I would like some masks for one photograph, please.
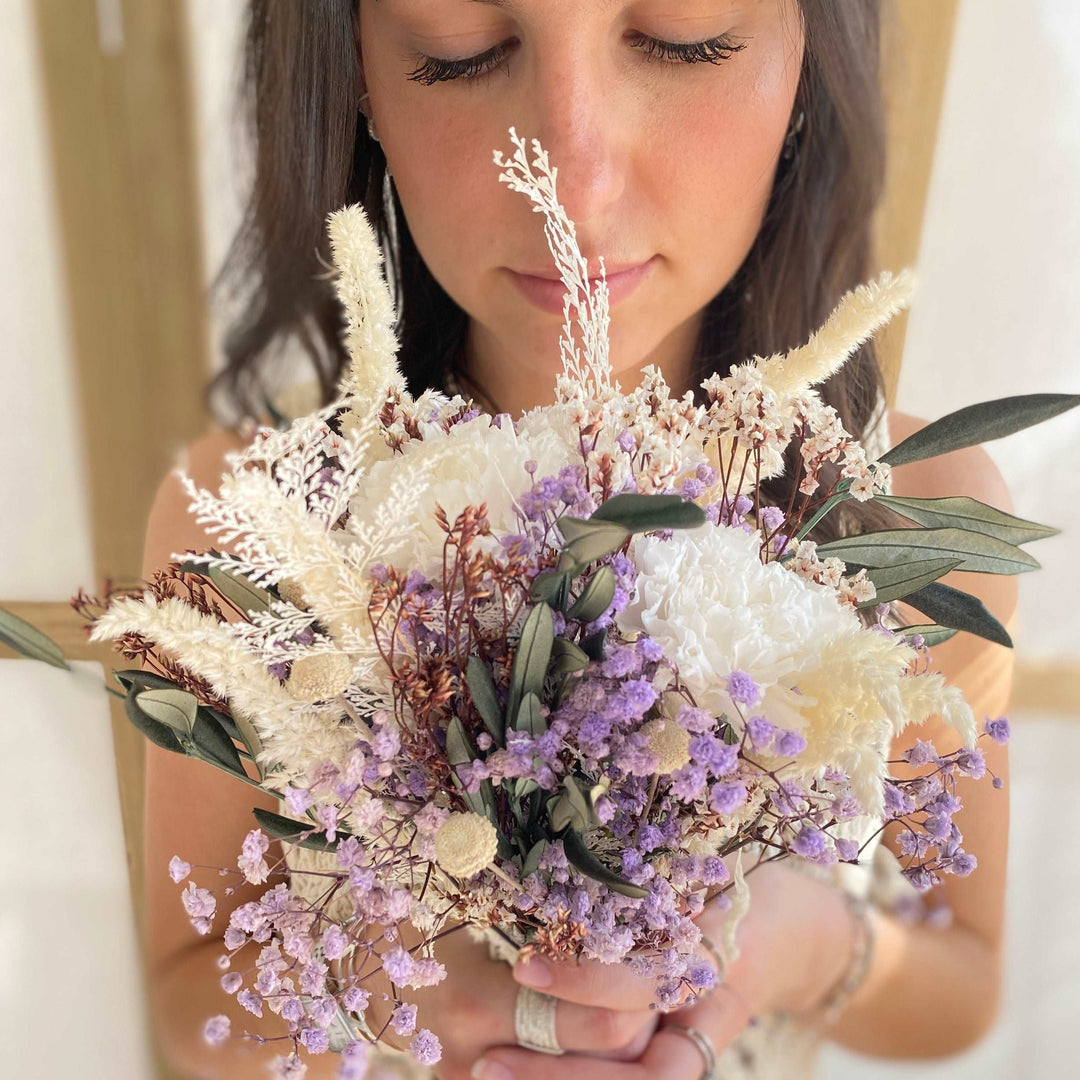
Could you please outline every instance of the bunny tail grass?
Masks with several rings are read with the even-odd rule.
[[[795,395],[825,381],[839,369],[852,353],[908,304],[916,286],[916,277],[906,268],[897,274],[885,271],[876,279],[846,293],[823,326],[812,334],[807,343],[785,354],[775,355],[762,362],[770,387],[780,396]]]
[[[346,318],[344,342],[351,362],[340,387],[342,394],[353,394],[365,399],[381,397],[390,386],[404,388],[404,379],[396,360],[399,344],[394,331],[395,312],[391,296],[382,272],[384,258],[373,230],[361,206],[357,204],[345,207],[329,215],[328,224],[333,259],[337,272],[334,285]]]

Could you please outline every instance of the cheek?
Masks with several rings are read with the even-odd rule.
[[[500,219],[505,186],[497,181],[499,170],[492,160],[492,151],[498,146],[506,152],[513,150],[506,136],[500,141],[497,125],[479,126],[459,110],[429,107],[412,110],[395,121],[393,130],[408,135],[384,146],[395,182],[417,248],[435,277],[458,304],[469,309],[468,285],[477,268],[490,266],[494,253],[504,254],[511,245],[492,238],[491,227]],[[512,198],[523,200],[525,196],[509,193]],[[545,244],[538,227],[539,246]]]
[[[664,134],[664,153],[652,156],[656,165],[651,198],[659,200],[663,190],[678,192],[678,198],[668,198],[674,233],[675,251],[689,257],[677,259],[679,272],[693,275],[708,293],[703,303],[730,279],[749,251],[757,235],[770,196],[779,155],[790,118],[797,82],[798,65],[789,52],[764,55],[686,101]]]

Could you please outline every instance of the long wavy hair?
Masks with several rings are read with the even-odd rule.
[[[378,143],[371,139],[358,108],[361,80],[355,39],[356,0],[249,0],[242,104],[254,150],[254,181],[244,217],[215,286],[239,311],[224,338],[225,365],[208,387],[208,399],[220,416],[223,404],[233,416],[266,415],[264,367],[274,351],[290,338],[298,341],[311,362],[327,402],[331,400],[346,360],[340,336],[341,315],[326,273],[329,255],[324,223],[329,213],[348,203],[362,203],[385,251],[387,276],[398,302],[399,361],[412,393],[441,384],[447,370],[460,360],[468,317],[435,280],[417,250]],[[697,349],[695,382],[756,354],[765,355],[801,344],[822,323],[845,292],[872,275],[872,219],[884,182],[884,126],[880,71],[880,0],[797,0],[807,41],[792,117],[806,114],[793,155],[780,161],[770,199],[756,241],[734,276],[707,306]],[[877,416],[884,384],[871,341],[822,387],[822,397],[836,409],[847,430],[864,437]],[[813,535],[820,540],[867,525],[874,510],[848,503],[854,518],[827,517]],[[783,478],[770,483],[769,496],[785,506],[792,480]]]

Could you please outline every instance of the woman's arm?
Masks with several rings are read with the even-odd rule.
[[[179,1071],[200,1077],[263,1078],[272,1055],[271,1048],[238,1038],[245,1031],[271,1037],[287,1034],[287,1024],[265,1008],[262,1020],[246,1011],[221,989],[216,959],[225,952],[221,939],[231,911],[242,903],[258,899],[265,887],[249,885],[237,876],[225,879],[196,865],[234,867],[245,835],[254,826],[253,806],[277,811],[277,802],[217,770],[146,743],[145,795],[145,950],[153,1021],[158,1044],[168,1063]],[[160,486],[147,524],[142,575],[147,578],[167,564],[171,553],[187,549],[206,550],[213,542],[187,512],[187,498],[176,477],[169,475]],[[212,934],[201,938],[191,926],[180,899],[181,888],[168,877],[167,864],[175,853],[193,865],[191,879],[219,896]],[[189,447],[187,470],[199,486],[215,489],[225,468],[224,454],[244,444],[233,432],[215,432]],[[230,1016],[234,1037],[218,1048],[208,1045],[201,1036],[206,1019],[219,1014]],[[337,1062],[335,1055],[309,1059],[309,1080],[333,1077]],[[241,882],[230,897],[224,897],[224,887]],[[244,968],[253,962],[247,949],[241,955]],[[277,1054],[291,1051],[291,1043],[281,1042]]]
[[[828,1035],[845,1046],[869,1054],[888,1057],[941,1056],[964,1050],[978,1041],[995,1022],[1000,996],[1009,806],[1007,748],[985,738],[978,740],[990,772],[1006,780],[1004,789],[993,789],[988,776],[976,781],[963,776],[956,787],[964,808],[953,817],[964,837],[963,848],[976,856],[979,864],[971,877],[946,876],[927,898],[933,903],[946,903],[952,912],[952,924],[945,930],[905,925],[893,917],[878,913],[876,958],[868,979]],[[977,725],[1007,712],[1013,663],[1011,651],[964,632],[932,650],[934,667],[962,691],[974,710]],[[1011,498],[999,472],[984,449],[976,447],[894,470],[894,493],[925,498],[964,494],[1011,512]],[[978,597],[1003,625],[1012,618],[1017,602],[1017,579],[1011,576],[954,572],[942,580]],[[942,723],[933,721],[902,733],[894,742],[891,757],[895,760],[919,738],[931,741],[939,753],[948,754],[961,746],[960,736]],[[893,413],[890,420],[894,444],[926,424],[908,415]],[[882,838],[900,858],[896,841],[901,828],[893,824]],[[905,607],[902,612],[909,622],[927,621],[918,612]],[[920,772],[894,764],[892,775],[905,776]]]

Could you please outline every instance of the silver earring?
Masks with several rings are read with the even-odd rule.
[[[791,159],[795,154],[798,147],[799,138],[805,123],[805,112],[801,109],[798,117],[791,125],[786,134],[782,151],[782,159],[786,161]]]
[[[369,137],[376,142],[381,142],[375,131],[371,115],[364,113],[366,120]],[[368,93],[364,93],[358,100],[358,106],[369,97]]]

